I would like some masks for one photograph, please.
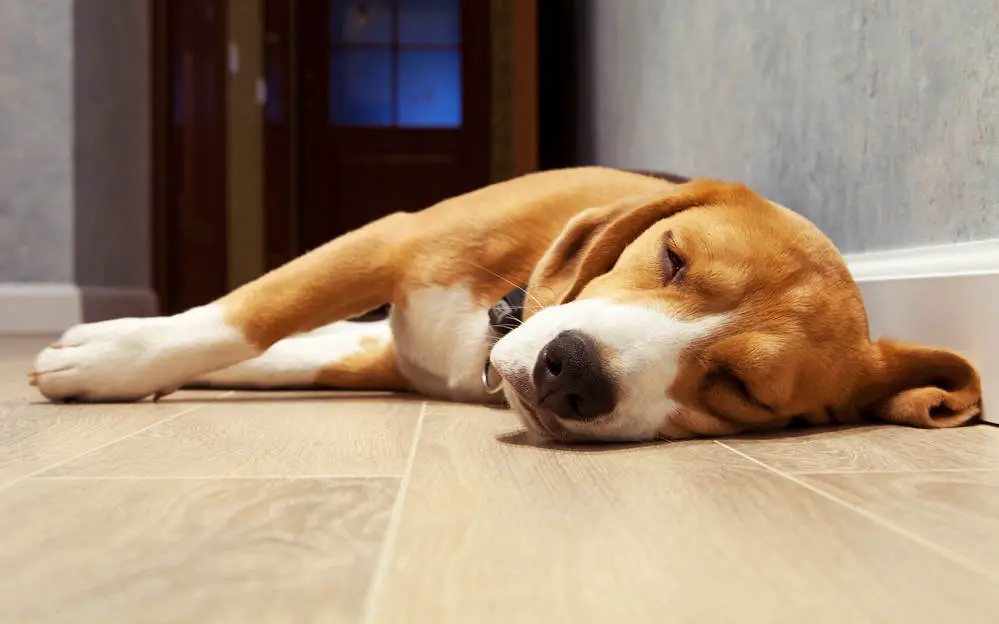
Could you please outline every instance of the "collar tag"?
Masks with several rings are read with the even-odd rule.
[[[504,336],[515,328],[520,325],[523,318],[525,295],[524,289],[517,289],[507,294],[494,305],[488,312],[490,329],[498,336]]]

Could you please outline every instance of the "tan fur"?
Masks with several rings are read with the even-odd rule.
[[[532,278],[528,293],[550,305],[597,296],[662,310],[675,317],[694,319],[710,314],[725,314],[730,318],[724,327],[689,350],[673,385],[662,389],[684,406],[663,436],[713,435],[780,428],[795,419],[816,424],[874,418],[923,428],[961,425],[979,414],[980,381],[975,367],[953,352],[882,341],[871,343],[861,294],[834,245],[805,219],[756,195],[744,186],[699,180],[661,192],[627,199],[585,212],[573,220],[541,261]],[[668,238],[687,263],[683,275],[667,286],[663,282],[663,248]]]
[[[402,275],[401,266],[411,251],[413,240],[411,234],[419,218],[412,214],[397,213],[368,224],[347,236],[338,238],[241,287],[219,300],[226,310],[228,322],[242,331],[249,342],[263,351],[285,336],[312,330],[335,321],[361,314],[392,300]]]
[[[412,318],[393,318],[415,328],[409,342],[364,342],[362,351],[318,371],[317,385],[358,389],[404,390],[432,387],[443,397],[485,397],[477,383],[479,361],[488,350],[484,311],[508,291],[527,282],[528,320],[537,309],[592,297],[659,312],[649,316],[675,324],[717,317],[719,323],[675,349],[669,374],[659,394],[659,377],[644,376],[643,396],[668,397],[677,407],[657,433],[662,436],[717,435],[785,427],[793,421],[820,424],[876,419],[919,427],[957,426],[979,415],[981,387],[976,369],[959,355],[943,350],[870,339],[865,310],[859,291],[834,245],[807,220],[740,185],[703,180],[677,185],[646,176],[600,168],[581,168],[532,174],[444,201],[419,213],[390,215],[337,239],[227,295],[212,306],[176,318],[219,340],[193,358],[189,344],[185,355],[158,363],[182,376],[188,363],[224,347],[227,367],[254,350],[264,351],[280,339],[360,314],[389,302]],[[450,296],[467,308],[453,332],[446,311],[434,307],[437,296]],[[667,246],[684,259],[684,269],[671,280],[666,279],[664,256]],[[70,330],[80,336],[90,333],[115,346],[106,324]],[[411,368],[437,377],[422,386],[402,373],[408,360]],[[134,398],[149,389],[123,388],[101,396]],[[422,291],[420,309],[407,309],[410,294]],[[433,346],[418,342],[426,326],[433,328]],[[429,364],[413,361],[416,353],[438,358]],[[173,317],[149,321],[157,328],[174,322]],[[143,340],[124,341],[134,350]],[[191,369],[192,378],[207,371]]]
[[[420,242],[405,276],[403,287],[412,289],[427,285],[448,286],[465,285],[482,304],[490,306],[513,288],[524,284],[542,255],[570,218],[591,207],[604,205],[626,196],[671,188],[672,183],[627,172],[591,167],[532,174],[497,184],[445,201],[417,214],[418,220],[413,226]]]
[[[358,390],[411,391],[413,387],[400,372],[396,362],[395,350],[391,342],[380,341],[372,338],[363,338],[360,343],[362,348],[360,352],[349,355],[336,362],[329,365],[319,371],[316,377],[316,384],[323,387],[336,388],[346,388]]]
[[[228,311],[229,322],[243,330],[251,343],[264,350],[282,337],[316,328],[401,299],[401,293],[424,286],[465,286],[486,306],[525,281],[539,258],[570,217],[589,207],[602,205],[624,196],[669,187],[671,183],[635,174],[598,168],[583,168],[524,176],[445,201],[418,213],[396,213],[334,240],[236,290],[220,300]]]

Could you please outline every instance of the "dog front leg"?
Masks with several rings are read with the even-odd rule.
[[[257,356],[282,338],[360,314],[392,300],[401,272],[401,261],[409,256],[412,227],[409,222],[417,216],[403,213],[391,215],[338,238],[236,290],[217,301],[170,317],[128,318],[75,326],[37,356],[30,379],[43,395],[52,400],[125,401],[169,393],[194,378]]]

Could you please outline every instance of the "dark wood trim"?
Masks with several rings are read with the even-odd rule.
[[[515,150],[513,132],[513,106],[512,88],[514,68],[513,53],[513,12],[510,4],[511,0],[493,0],[488,3],[490,11],[490,83],[489,88],[490,98],[490,182],[499,182],[513,177],[515,168]]]
[[[462,33],[485,33],[481,36],[462,35],[462,128],[463,144],[461,157],[465,162],[465,173],[469,180],[477,181],[474,186],[484,186],[490,182],[491,156],[489,146],[492,129],[491,124],[492,116],[490,90],[492,83],[488,70],[491,66],[492,44],[490,33],[490,10],[486,3],[479,0],[462,0],[461,7]]]
[[[169,53],[168,3],[172,0],[152,0],[150,18],[151,66],[150,70],[151,134],[151,209],[152,243],[151,258],[153,285],[157,298],[158,312],[164,314],[170,297],[168,268],[169,224],[168,197],[169,172],[167,167],[168,125],[170,114]]]
[[[200,0],[196,2],[179,2],[175,0],[153,0],[151,19],[152,120],[153,177],[152,184],[154,284],[162,313],[169,314],[206,303],[224,294],[228,290],[227,217],[226,193],[227,175],[227,97],[227,0]]]
[[[578,0],[542,0],[537,3],[537,57],[538,159],[540,169],[556,169],[584,164],[581,160],[579,141],[579,121],[581,106],[578,100],[581,62],[578,39],[581,10]]]
[[[537,0],[493,0],[488,3],[490,14],[490,83],[483,86],[490,94],[489,101],[491,108],[490,149],[491,155],[491,180],[496,182],[537,170],[539,165],[538,150],[538,106],[539,102],[538,47],[538,4]]]
[[[297,56],[294,72],[298,77],[297,96],[298,132],[296,177],[301,190],[298,203],[293,210],[294,228],[299,234],[297,253],[307,252],[317,241],[314,232],[318,226],[313,223],[312,214],[321,207],[325,208],[332,205],[326,185],[314,182],[332,174],[326,167],[325,142],[318,132],[309,132],[304,129],[317,129],[326,127],[329,107],[325,91],[328,80],[328,39],[330,3],[317,0],[299,0],[294,17],[296,29],[294,45]]]
[[[512,15],[514,37],[512,42],[513,48],[513,148],[514,156],[513,171],[514,175],[523,175],[537,170],[539,165],[538,107],[539,103],[538,80],[538,0],[513,0]]]
[[[263,111],[264,152],[263,157],[264,179],[264,238],[265,270],[271,270],[289,261],[296,255],[295,206],[296,191],[295,154],[297,139],[295,40],[295,24],[296,0],[263,0],[263,63],[267,88],[267,103]]]

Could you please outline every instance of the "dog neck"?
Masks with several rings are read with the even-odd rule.
[[[490,308],[488,312],[490,330],[497,339],[507,334],[522,323],[526,290],[522,288],[517,288],[506,295]]]
[[[526,292],[526,288],[517,288],[506,295],[490,308],[488,314],[490,333],[490,343],[494,343],[520,325],[523,321],[524,304]],[[492,384],[493,377],[490,362],[488,355],[483,365],[482,378],[482,384],[487,393],[496,395],[501,389],[501,384]]]

